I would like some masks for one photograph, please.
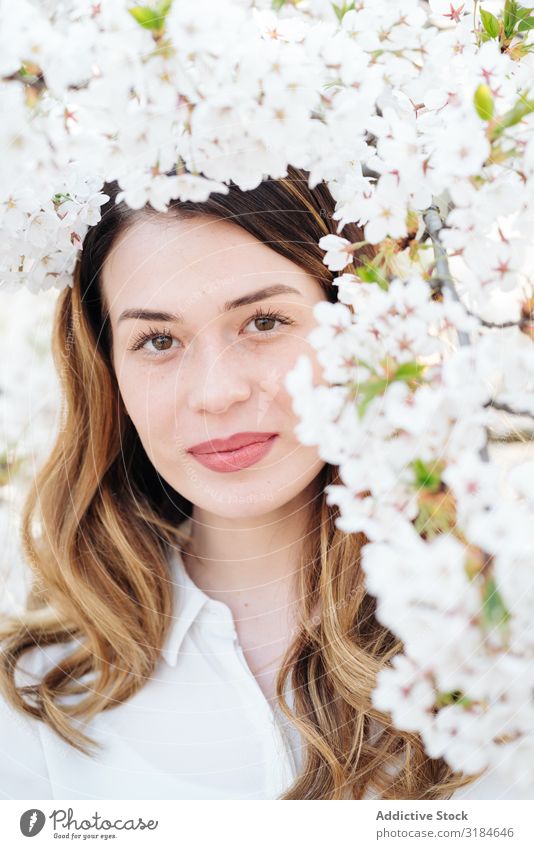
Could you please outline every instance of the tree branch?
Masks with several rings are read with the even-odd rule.
[[[458,295],[449,267],[447,253],[440,240],[440,232],[443,226],[437,207],[430,207],[423,216],[427,233],[433,244],[437,273],[437,277],[432,278],[431,285],[437,289],[447,288],[455,301],[461,304],[468,315],[478,319],[483,326],[498,329],[502,329],[514,326],[521,328],[523,320],[498,323],[488,322],[480,318],[466,308],[462,303]],[[484,408],[489,408],[508,413],[512,415],[528,417],[534,420],[534,415],[531,411],[516,410],[504,403],[493,400],[484,404]],[[457,331],[460,345],[464,346],[472,344],[469,335],[464,331]],[[479,455],[484,462],[490,461],[487,444],[480,450]],[[489,439],[487,428],[486,433]]]
[[[491,322],[483,319],[478,316],[466,308],[465,308],[468,315],[475,318],[479,321],[481,325],[488,328],[497,329],[503,329],[513,327],[521,328],[523,322],[519,321],[510,321],[499,323]]]
[[[426,231],[431,240],[433,245],[436,268],[441,287],[447,288],[454,300],[461,304],[449,267],[448,259],[446,251],[440,239],[440,232],[443,227],[443,223],[436,207],[432,206],[424,214],[423,219],[426,227]],[[480,458],[485,462],[489,462],[488,443],[489,437],[487,427],[486,429],[486,444],[480,449],[479,454]],[[469,346],[471,342],[469,334],[464,331],[458,330],[458,339],[461,346]]]
[[[534,419],[534,414],[530,411],[525,411],[517,410],[511,407],[505,403],[499,402],[495,400],[491,400],[482,405],[486,408],[491,408],[508,413],[514,415],[528,417]]]
[[[440,237],[440,231],[444,227],[436,207],[430,207],[425,213],[423,217],[425,224],[427,233],[431,240],[433,245],[439,288],[447,288],[455,301],[461,303],[449,267],[446,251],[441,242]],[[458,338],[461,346],[466,346],[470,345],[470,339],[469,334],[464,331],[458,331]]]

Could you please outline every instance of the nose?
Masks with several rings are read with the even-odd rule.
[[[232,351],[231,346],[199,345],[188,366],[190,373],[189,379],[188,406],[192,412],[223,413],[235,403],[248,400],[251,395],[251,384],[248,375],[250,371],[246,366],[252,364],[244,362],[242,356]]]

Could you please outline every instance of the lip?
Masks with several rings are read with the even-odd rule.
[[[232,450],[222,451],[198,451],[189,449],[189,453],[200,463],[211,470],[219,472],[235,472],[253,465],[261,460],[271,449],[279,434],[261,434],[262,440],[248,443]],[[213,440],[210,445],[216,444],[218,440]],[[243,433],[235,436],[243,437]]]
[[[194,445],[188,449],[188,453],[199,454],[233,451],[254,443],[260,443],[265,441],[278,434],[263,432],[240,432],[234,434],[227,438],[223,439],[214,439]]]

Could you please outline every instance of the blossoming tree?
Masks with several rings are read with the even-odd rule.
[[[19,0],[16,5],[0,0],[3,27],[0,60],[1,137],[4,153],[0,163],[0,276],[4,286],[38,290],[71,286],[74,263],[88,227],[99,221],[105,180],[117,179],[126,204],[165,211],[171,199],[204,199],[233,181],[242,189],[252,189],[267,177],[284,177],[288,164],[308,170],[311,185],[326,181],[336,201],[338,232],[350,221],[363,225],[365,241],[377,247],[374,259],[359,266],[356,246],[335,233],[321,239],[325,264],[337,274],[338,302],[317,304],[312,340],[329,385],[313,386],[310,360],[302,356],[286,379],[299,420],[297,436],[340,469],[341,484],[329,487],[328,500],[339,507],[339,528],[368,535],[362,561],[369,592],[377,598],[379,619],[402,640],[403,650],[380,674],[372,700],[401,728],[420,733],[430,757],[443,756],[453,768],[473,773],[490,766],[534,789],[534,463],[517,464],[505,480],[487,451],[488,432],[497,411],[534,418],[534,282],[533,278],[534,188],[534,10],[512,0],[359,0],[336,4],[327,0],[203,0],[202,6],[168,0],[137,5],[126,0]]]

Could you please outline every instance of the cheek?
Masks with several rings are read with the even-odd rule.
[[[169,391],[168,381],[163,381],[163,375],[158,375],[156,371],[150,372],[137,369],[131,373],[124,369],[118,377],[118,385],[125,408],[141,439],[168,427],[168,422],[173,420],[176,410],[172,391]]]
[[[294,367],[300,356],[305,355],[311,360],[315,384],[323,383],[322,368],[317,359],[316,351],[304,337],[288,338],[285,343],[268,351],[258,353],[256,364],[256,372],[255,381],[259,407],[265,406],[270,403],[275,404],[277,408],[287,413],[296,420],[293,411],[293,400],[285,385],[285,377]]]
[[[284,376],[294,368],[299,357],[304,356],[310,361],[312,368],[312,380],[315,385],[329,385],[323,374],[323,367],[318,359],[317,351],[305,337],[296,341],[291,350],[287,352],[288,355],[283,359],[282,368]]]

